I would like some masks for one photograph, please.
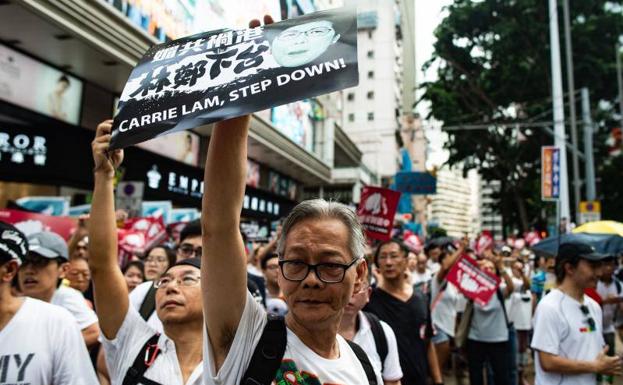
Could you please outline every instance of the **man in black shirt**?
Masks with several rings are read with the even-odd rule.
[[[433,334],[427,296],[423,293],[413,288],[406,274],[408,266],[408,248],[399,240],[393,239],[380,244],[375,255],[375,263],[380,270],[383,278],[380,284],[372,293],[369,303],[364,310],[371,312],[390,325],[396,334],[400,361],[403,372],[402,385],[426,385],[429,374],[435,384],[442,383],[441,373],[438,366],[434,346],[429,339]]]

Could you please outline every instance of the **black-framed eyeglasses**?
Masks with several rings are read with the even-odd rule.
[[[589,327],[589,331],[594,331],[596,330],[596,326],[595,321],[592,317],[589,310],[588,306],[584,305],[580,305],[580,310],[582,311],[583,315],[587,317],[587,319],[585,320]]]
[[[202,248],[201,246],[197,247],[192,247],[194,246],[188,243],[182,243],[178,248],[178,249],[183,256],[189,258],[194,255],[195,257],[200,258],[202,255]]]
[[[343,281],[347,270],[361,260],[360,258],[356,258],[348,264],[330,263],[309,264],[299,260],[280,260],[279,265],[284,278],[290,281],[299,282],[305,280],[310,271],[314,271],[319,280],[325,283],[339,283]]]

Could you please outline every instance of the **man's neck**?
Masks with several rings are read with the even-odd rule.
[[[581,287],[575,284],[572,280],[567,278],[558,286],[558,289],[567,295],[579,302],[583,303],[584,292],[584,288]]]
[[[613,277],[610,275],[604,275],[606,276],[602,276],[600,279],[602,282],[609,285],[610,284],[613,282]]]
[[[306,327],[296,320],[290,311],[286,316],[285,320],[287,326],[303,343],[306,346],[317,354],[326,359],[337,359],[340,355],[339,348],[336,337],[338,333],[339,322],[341,315],[334,321],[327,321],[328,325],[317,325],[312,329]]]
[[[417,269],[416,272],[417,274],[422,275],[426,273],[426,269],[421,270]]]
[[[277,298],[281,296],[281,291],[279,286],[277,285],[279,284],[274,284],[268,281],[266,281],[266,288],[268,292],[272,298]]]
[[[4,328],[18,311],[22,305],[24,300],[23,298],[13,296],[11,292],[10,286],[6,285],[6,287],[3,285],[0,289],[0,330],[1,332]]]
[[[381,285],[379,285],[382,289],[388,292],[393,293],[402,293],[406,291],[410,286],[407,282],[403,273],[399,277],[390,279],[384,278]]]
[[[353,339],[357,332],[357,321],[359,312],[352,313],[350,312],[345,312],[342,317],[339,327],[338,331],[341,336],[349,340]]]
[[[175,343],[175,347],[179,363],[181,368],[189,367],[194,369],[202,360],[203,338],[203,330],[204,324],[203,319],[193,322],[163,325],[165,335]]]

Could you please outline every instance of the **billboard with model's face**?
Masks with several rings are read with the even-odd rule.
[[[38,61],[8,47],[0,45],[0,99],[77,126],[79,122],[83,87],[82,81],[55,68]]]

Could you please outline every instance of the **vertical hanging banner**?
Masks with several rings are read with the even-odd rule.
[[[198,34],[155,46],[149,49],[132,72],[120,98],[118,113],[114,118],[111,149],[123,148],[158,136],[180,131],[354,86],[358,84],[356,11],[353,7],[318,12],[265,26],[238,30],[222,29]]]
[[[390,239],[395,215],[401,193],[396,191],[377,187],[366,186],[362,188],[361,197],[358,209],[357,214],[369,238],[376,239],[381,241]]]
[[[542,200],[555,200],[559,199],[560,189],[560,150],[554,146],[542,146],[541,169],[541,184]]]

